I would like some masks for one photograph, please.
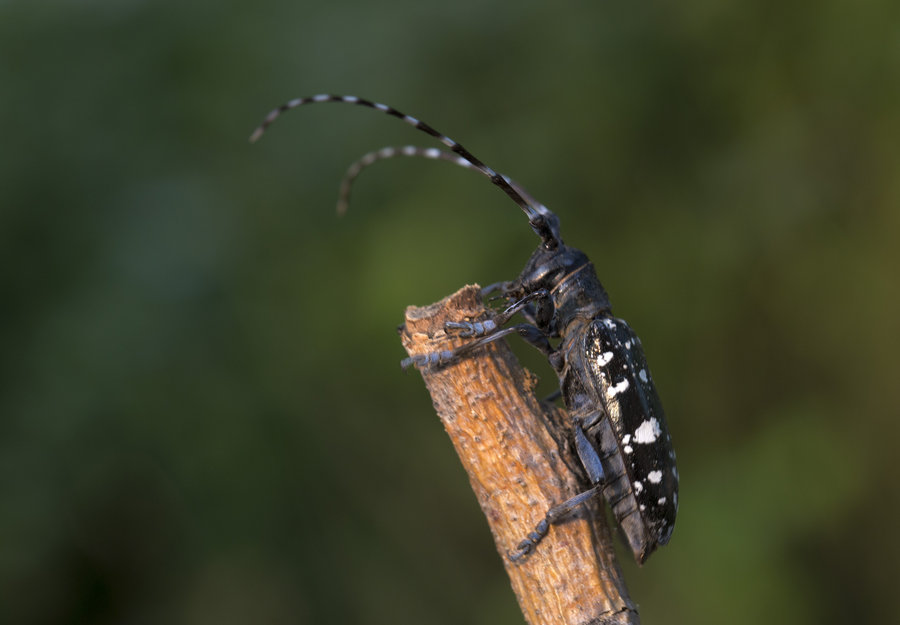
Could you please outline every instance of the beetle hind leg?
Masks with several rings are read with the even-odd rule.
[[[549,509],[545,516],[525,538],[517,544],[515,550],[507,551],[507,557],[513,562],[518,562],[531,553],[549,532],[550,525],[556,524],[566,519],[580,506],[600,493],[601,485],[597,485]]]

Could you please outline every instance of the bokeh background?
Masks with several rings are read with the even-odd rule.
[[[339,220],[332,212],[340,176],[354,158],[383,145],[433,142],[393,119],[354,107],[325,104],[290,113],[253,147],[246,136],[271,108],[292,97],[321,92],[352,93],[392,104],[432,123],[523,184],[561,216],[564,237],[592,257],[619,313],[641,334],[669,417],[682,475],[680,517],[671,543],[640,569],[623,557],[624,571],[645,623],[881,623],[896,613],[898,538],[900,135],[900,4],[890,0],[798,2],[437,2],[422,0],[302,2],[0,1],[0,346],[0,623],[35,623],[363,623],[498,624],[523,622],[488,531],[418,375],[399,372],[403,352],[395,331],[406,305],[430,303],[470,282],[486,284],[516,276],[536,242],[519,210],[482,178],[444,164],[401,160],[377,165],[361,177],[349,215]],[[536,356],[515,347],[550,387],[553,373]]]

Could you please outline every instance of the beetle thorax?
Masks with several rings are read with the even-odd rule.
[[[514,291],[521,296],[544,289],[550,292],[553,305],[552,319],[538,320],[539,327],[553,335],[565,335],[568,324],[577,319],[590,319],[610,309],[608,297],[596,274],[592,264],[584,253],[574,248],[561,244],[552,250],[542,245],[534,252],[516,282]]]

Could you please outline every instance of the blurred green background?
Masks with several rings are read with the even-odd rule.
[[[900,184],[900,4],[890,1],[624,3],[363,1],[303,2],[0,1],[0,276],[0,333],[0,623],[361,623],[498,624],[523,622],[488,531],[418,375],[402,375],[396,327],[406,305],[430,303],[466,284],[514,278],[537,242],[520,211],[482,178],[444,164],[401,160],[377,165],[360,179],[349,216],[333,216],[337,185],[346,166],[370,148],[433,141],[384,115],[344,105],[321,105],[290,113],[253,147],[246,136],[271,108],[292,97],[321,92],[351,93],[386,102],[430,122],[518,181],[560,215],[565,239],[592,257],[616,307],[641,335],[668,413],[682,477],[680,517],[671,543],[640,569],[622,558],[630,589],[645,623],[877,623],[891,620],[900,573],[898,523]],[[549,387],[553,375],[539,357],[515,347]]]

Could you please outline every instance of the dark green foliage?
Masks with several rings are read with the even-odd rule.
[[[0,2],[0,443],[0,623],[430,623],[520,623],[520,616],[473,497],[417,376],[399,373],[402,350],[394,330],[406,304],[427,304],[467,284],[514,278],[537,242],[518,208],[480,177],[440,164],[404,160],[375,166],[360,179],[350,214],[339,220],[331,212],[343,168],[369,149],[429,139],[370,111],[324,105],[291,113],[254,147],[245,139],[270,108],[293,96],[329,91],[373,97],[426,120],[523,185],[561,217],[563,237],[592,257],[615,308],[641,335],[676,443],[681,481],[679,522],[670,544],[639,571],[621,559],[645,623],[890,622],[897,572],[900,309],[897,270],[900,265],[900,56],[897,2],[628,3],[370,2],[25,2]],[[529,365],[548,380],[553,372],[529,354]]]

